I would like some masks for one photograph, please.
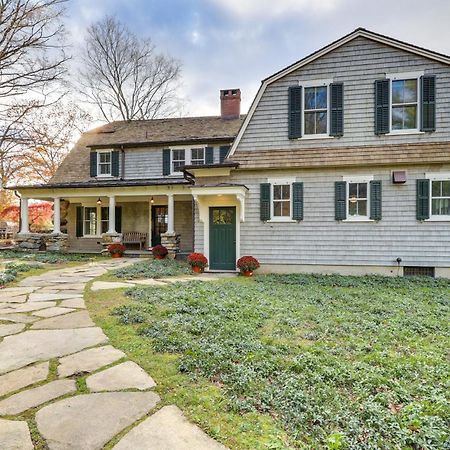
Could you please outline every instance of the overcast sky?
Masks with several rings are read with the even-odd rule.
[[[372,0],[368,1],[348,0],[70,0],[70,9],[68,13],[68,30],[75,46],[81,43],[86,26],[107,14],[114,14],[139,35],[151,38],[160,50],[183,61],[183,95],[187,98],[186,111],[189,115],[219,115],[219,90],[226,88],[242,88],[242,112],[246,112],[259,86],[262,79],[357,28],[362,27],[440,52],[450,54],[450,0]]]

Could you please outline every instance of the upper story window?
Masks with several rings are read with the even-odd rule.
[[[186,150],[184,149],[173,149],[172,151],[171,166],[172,173],[177,173],[181,172],[181,168],[186,165],[187,165],[186,156]]]
[[[396,79],[391,81],[391,106],[392,110],[391,119],[391,127],[392,131],[401,130],[418,130],[419,126],[418,119],[418,100],[419,94],[418,87],[419,85],[417,77],[412,79]]]
[[[432,216],[450,216],[450,180],[432,180],[431,185],[431,212]]]
[[[324,135],[328,134],[328,86],[320,86],[318,87],[305,87],[304,94],[304,135]]]
[[[191,159],[190,164],[193,165],[201,165],[205,164],[205,148],[192,148],[191,151]]]
[[[97,176],[111,176],[112,168],[112,156],[111,151],[98,151],[97,154]]]

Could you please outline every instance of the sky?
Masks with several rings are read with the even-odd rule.
[[[116,16],[125,23],[139,36],[150,38],[160,51],[178,59],[182,62],[182,74],[181,95],[186,99],[185,116],[219,115],[219,90],[240,88],[242,92],[242,113],[247,111],[263,79],[359,27],[367,29],[446,54],[450,54],[450,0],[372,0],[368,1],[346,0],[70,0],[66,21],[70,39],[75,49],[82,44],[86,27],[107,14]]]

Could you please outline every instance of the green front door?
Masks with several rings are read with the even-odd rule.
[[[209,217],[210,257],[209,266],[211,270],[236,270],[236,207],[211,207]]]

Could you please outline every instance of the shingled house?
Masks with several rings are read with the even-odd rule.
[[[26,199],[32,197],[55,201],[55,233],[60,231],[59,203],[68,202],[67,229],[70,249],[100,248],[102,236],[113,236],[131,231],[147,232],[149,246],[162,239],[172,244],[180,234],[179,248],[183,251],[195,250],[205,253],[212,269],[233,269],[239,255],[252,254],[260,260],[264,270],[357,273],[450,275],[450,57],[362,29],[353,32],[263,80],[247,116],[238,119],[239,90],[222,91],[222,111],[227,113],[218,118],[193,118],[111,124],[85,134],[48,185],[18,189],[22,197],[22,236],[27,234]]]

